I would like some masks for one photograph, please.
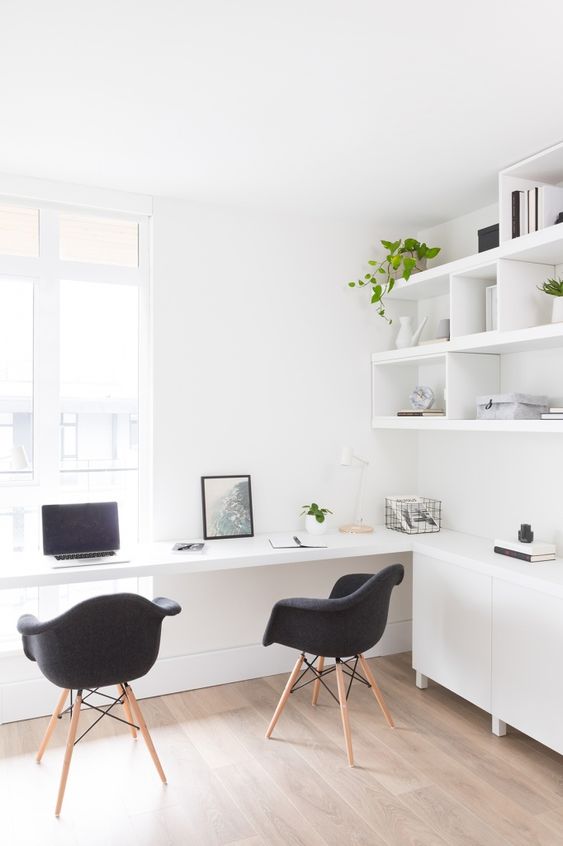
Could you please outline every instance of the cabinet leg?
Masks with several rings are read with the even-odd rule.
[[[493,715],[492,716],[492,733],[497,736],[501,737],[507,735],[507,724],[503,721]]]
[[[417,671],[416,672],[416,687],[420,689],[428,689],[428,677]]]

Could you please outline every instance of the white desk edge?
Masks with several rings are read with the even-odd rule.
[[[128,563],[55,568],[41,555],[17,553],[5,558],[0,566],[0,590],[5,589],[120,579],[192,574],[360,557],[413,553],[429,556],[531,588],[563,597],[563,559],[535,564],[530,564],[493,553],[493,541],[447,530],[423,535],[408,535],[377,526],[375,532],[367,535],[333,534],[312,538],[310,542],[327,544],[327,549],[272,549],[268,538],[281,539],[279,533],[262,534],[248,539],[207,541],[205,550],[199,554],[171,552],[174,541],[163,541],[135,547]]]

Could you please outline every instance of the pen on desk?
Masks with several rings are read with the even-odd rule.
[[[301,541],[300,540],[297,536],[293,536],[293,539],[300,548],[302,545]]]

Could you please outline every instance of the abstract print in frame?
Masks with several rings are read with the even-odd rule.
[[[227,476],[201,476],[202,494],[203,530],[205,540],[234,538],[239,537],[252,537],[254,533],[253,528],[253,521],[251,487],[251,480],[249,475],[231,475]]]

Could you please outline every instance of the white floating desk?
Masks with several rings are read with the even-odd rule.
[[[408,535],[377,526],[373,533],[361,535],[336,533],[312,537],[296,531],[303,542],[326,544],[327,549],[272,549],[269,538],[275,542],[292,535],[262,534],[246,539],[207,541],[204,551],[200,554],[171,552],[174,540],[142,545],[131,549],[130,560],[126,563],[53,568],[44,556],[17,553],[2,559],[0,566],[0,589],[77,583],[136,577],[150,577],[168,575],[183,575],[261,567],[413,552],[440,560],[563,598],[563,559],[533,565],[493,553],[493,540],[446,530],[422,535]]]

